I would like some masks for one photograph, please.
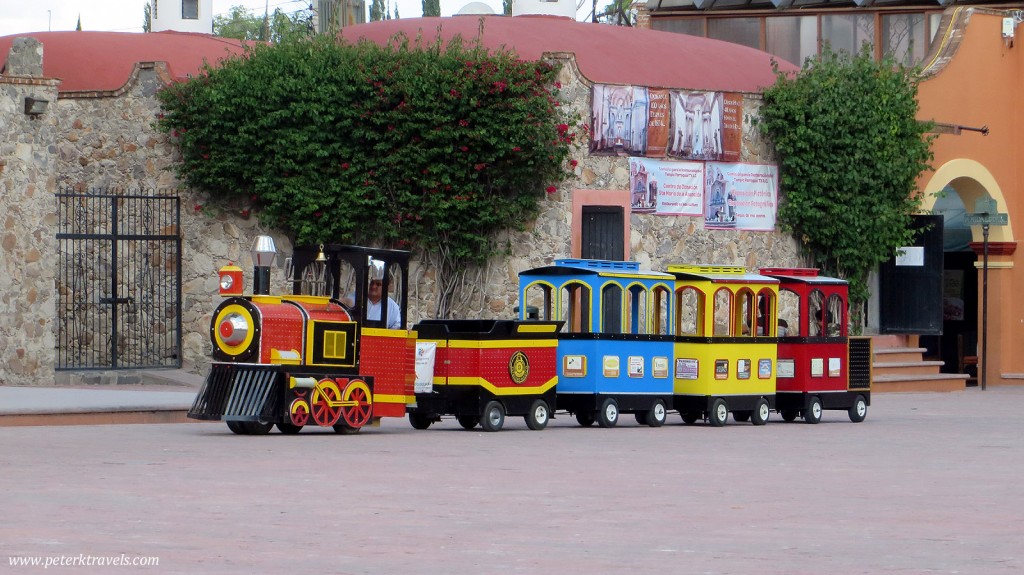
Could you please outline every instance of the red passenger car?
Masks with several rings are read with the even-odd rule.
[[[779,279],[779,312],[776,409],[787,422],[801,415],[806,423],[819,423],[823,410],[846,410],[852,422],[864,421],[870,401],[871,367],[871,338],[848,337],[848,284],[845,280],[819,275],[818,270],[809,268],[762,268],[759,273]]]

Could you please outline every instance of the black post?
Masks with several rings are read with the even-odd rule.
[[[982,339],[981,362],[981,387],[983,391],[986,389],[987,365],[987,302],[988,280],[988,263],[989,225],[987,222],[982,225],[983,231],[983,282]]]

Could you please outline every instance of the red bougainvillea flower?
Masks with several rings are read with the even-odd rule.
[[[569,161],[571,167],[574,168],[578,165],[578,161],[574,159],[573,159]]]
[[[197,203],[194,207],[194,211],[198,212],[202,210],[202,205],[198,204]]]
[[[556,187],[554,186],[549,186],[545,189],[548,194],[552,194],[556,192]]]

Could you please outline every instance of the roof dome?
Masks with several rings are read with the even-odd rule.
[[[476,39],[482,33],[482,44],[493,50],[503,46],[513,50],[522,58],[536,60],[546,53],[574,53],[577,67],[585,78],[595,83],[635,85],[652,87],[756,93],[775,83],[771,54],[747,47],[717,40],[675,33],[610,25],[578,22],[569,18],[549,16],[481,16],[477,18],[459,17],[449,18],[435,17],[379,21],[348,27],[342,30],[342,35],[351,40],[362,38],[383,44],[400,32],[410,39],[421,37],[428,43],[439,36],[446,41],[457,35],[466,40]],[[788,62],[778,61],[782,71],[799,69]]]

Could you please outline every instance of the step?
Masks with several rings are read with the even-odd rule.
[[[875,375],[872,380],[872,391],[877,393],[894,392],[947,392],[962,391],[966,389],[969,376],[965,374],[935,374],[933,375]]]
[[[882,361],[887,362],[898,362],[919,361],[923,359],[923,354],[927,352],[927,348],[893,348],[873,349],[874,362]]]
[[[938,374],[940,370],[946,363],[942,361],[918,360],[919,361],[895,362],[875,362],[872,364],[873,370],[876,375],[912,375],[910,374],[925,375]]]

